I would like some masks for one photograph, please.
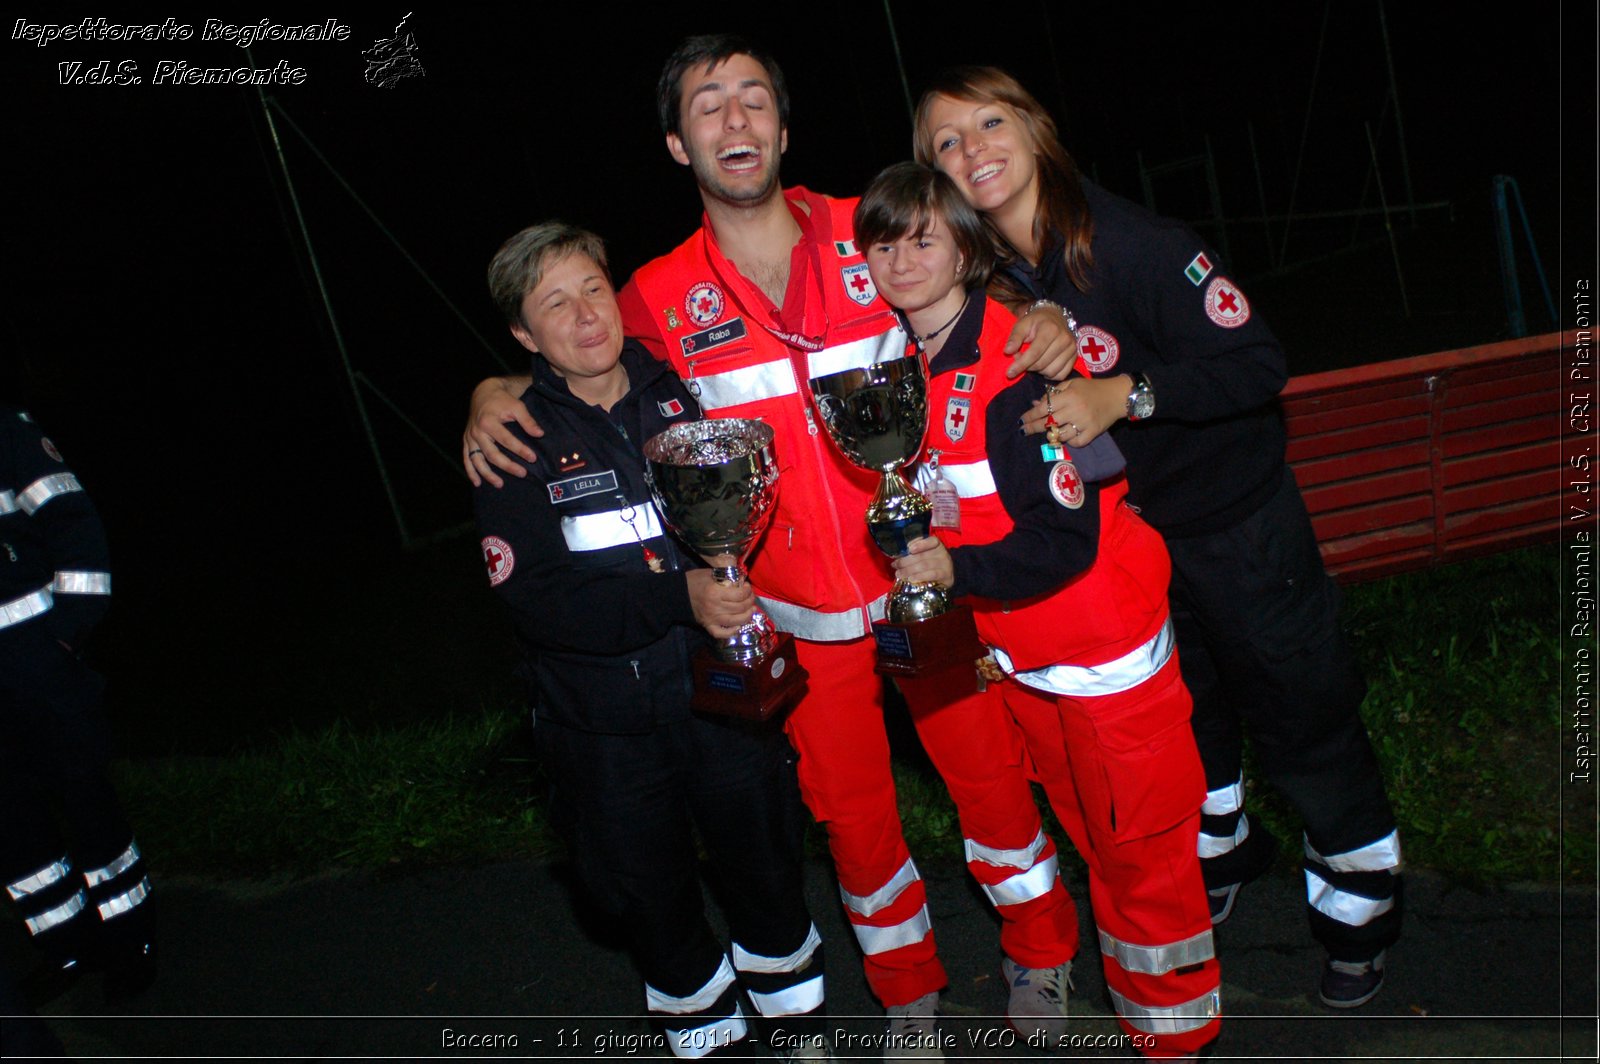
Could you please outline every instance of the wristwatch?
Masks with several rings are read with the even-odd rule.
[[[1126,399],[1126,416],[1129,421],[1140,421],[1153,415],[1155,408],[1155,398],[1147,377],[1142,372],[1130,372],[1133,386]]]

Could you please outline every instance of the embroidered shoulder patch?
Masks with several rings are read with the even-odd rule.
[[[1250,316],[1250,307],[1243,293],[1226,278],[1218,276],[1207,288],[1205,294],[1205,309],[1209,318],[1217,325],[1226,328],[1236,328],[1246,323]]]
[[[489,536],[481,539],[484,559],[491,587],[497,586],[510,577],[514,568],[514,553],[508,543],[500,537]]]

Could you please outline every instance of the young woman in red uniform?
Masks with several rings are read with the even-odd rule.
[[[935,535],[918,541],[894,566],[900,579],[944,583],[975,606],[980,635],[994,648],[996,680],[986,689],[998,712],[1009,712],[1022,728],[1031,760],[1064,827],[1087,861],[1106,977],[1120,1020],[1146,1053],[1162,1056],[1193,1052],[1215,1037],[1219,1022],[1219,977],[1195,845],[1205,781],[1189,726],[1190,699],[1179,674],[1166,598],[1170,566],[1161,539],[1127,504],[1121,456],[1108,438],[1078,450],[1019,435],[1019,417],[1054,387],[1034,375],[1008,381],[1003,346],[1014,321],[1010,313],[983,294],[995,261],[991,240],[979,216],[945,175],[910,162],[881,173],[857,206],[855,229],[878,291],[899,313],[930,363],[929,422],[919,483],[935,499]]]

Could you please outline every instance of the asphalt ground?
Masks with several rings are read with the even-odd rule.
[[[640,1016],[643,993],[625,952],[601,923],[577,911],[566,864],[522,862],[271,883],[158,882],[163,953],[160,978],[144,996],[116,1010],[104,1005],[97,976],[89,976],[45,1009],[44,1020],[72,1056],[81,1059],[290,1057],[319,1059],[455,1057],[553,1059],[666,1055]],[[1322,956],[1305,928],[1298,872],[1279,870],[1244,889],[1231,919],[1217,931],[1226,1016],[1214,1060],[1596,1059],[1596,892],[1527,887],[1479,892],[1424,873],[1409,875],[1406,937],[1391,953],[1388,982],[1376,1000],[1350,1013],[1333,1012],[1314,1000]],[[956,860],[922,860],[941,956],[950,972],[941,1028],[947,1057],[974,1060],[1044,1057],[1006,1031],[995,918]],[[813,860],[806,869],[812,912],[827,945],[829,1013],[844,1056],[876,1058],[882,1012],[869,996],[827,863]],[[1087,945],[1075,965],[1074,1046],[1055,1047],[1059,1059],[1130,1059],[1106,1003],[1098,959]],[[1084,944],[1095,942],[1083,882],[1068,884],[1080,909]],[[27,959],[18,934],[5,940],[4,959],[14,970]]]

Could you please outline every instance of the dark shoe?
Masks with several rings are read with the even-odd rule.
[[[1377,956],[1366,962],[1347,962],[1328,958],[1321,980],[1319,995],[1321,1002],[1330,1008],[1349,1009],[1364,1005],[1376,995],[1383,985],[1386,951],[1380,951]]]
[[[1207,890],[1212,925],[1219,925],[1231,915],[1240,888],[1258,878],[1271,868],[1279,851],[1279,840],[1260,823],[1259,819],[1247,817],[1249,828],[1246,838],[1236,850],[1221,858],[1206,859],[1202,861],[1203,874],[1212,882],[1225,875],[1229,881]]]

